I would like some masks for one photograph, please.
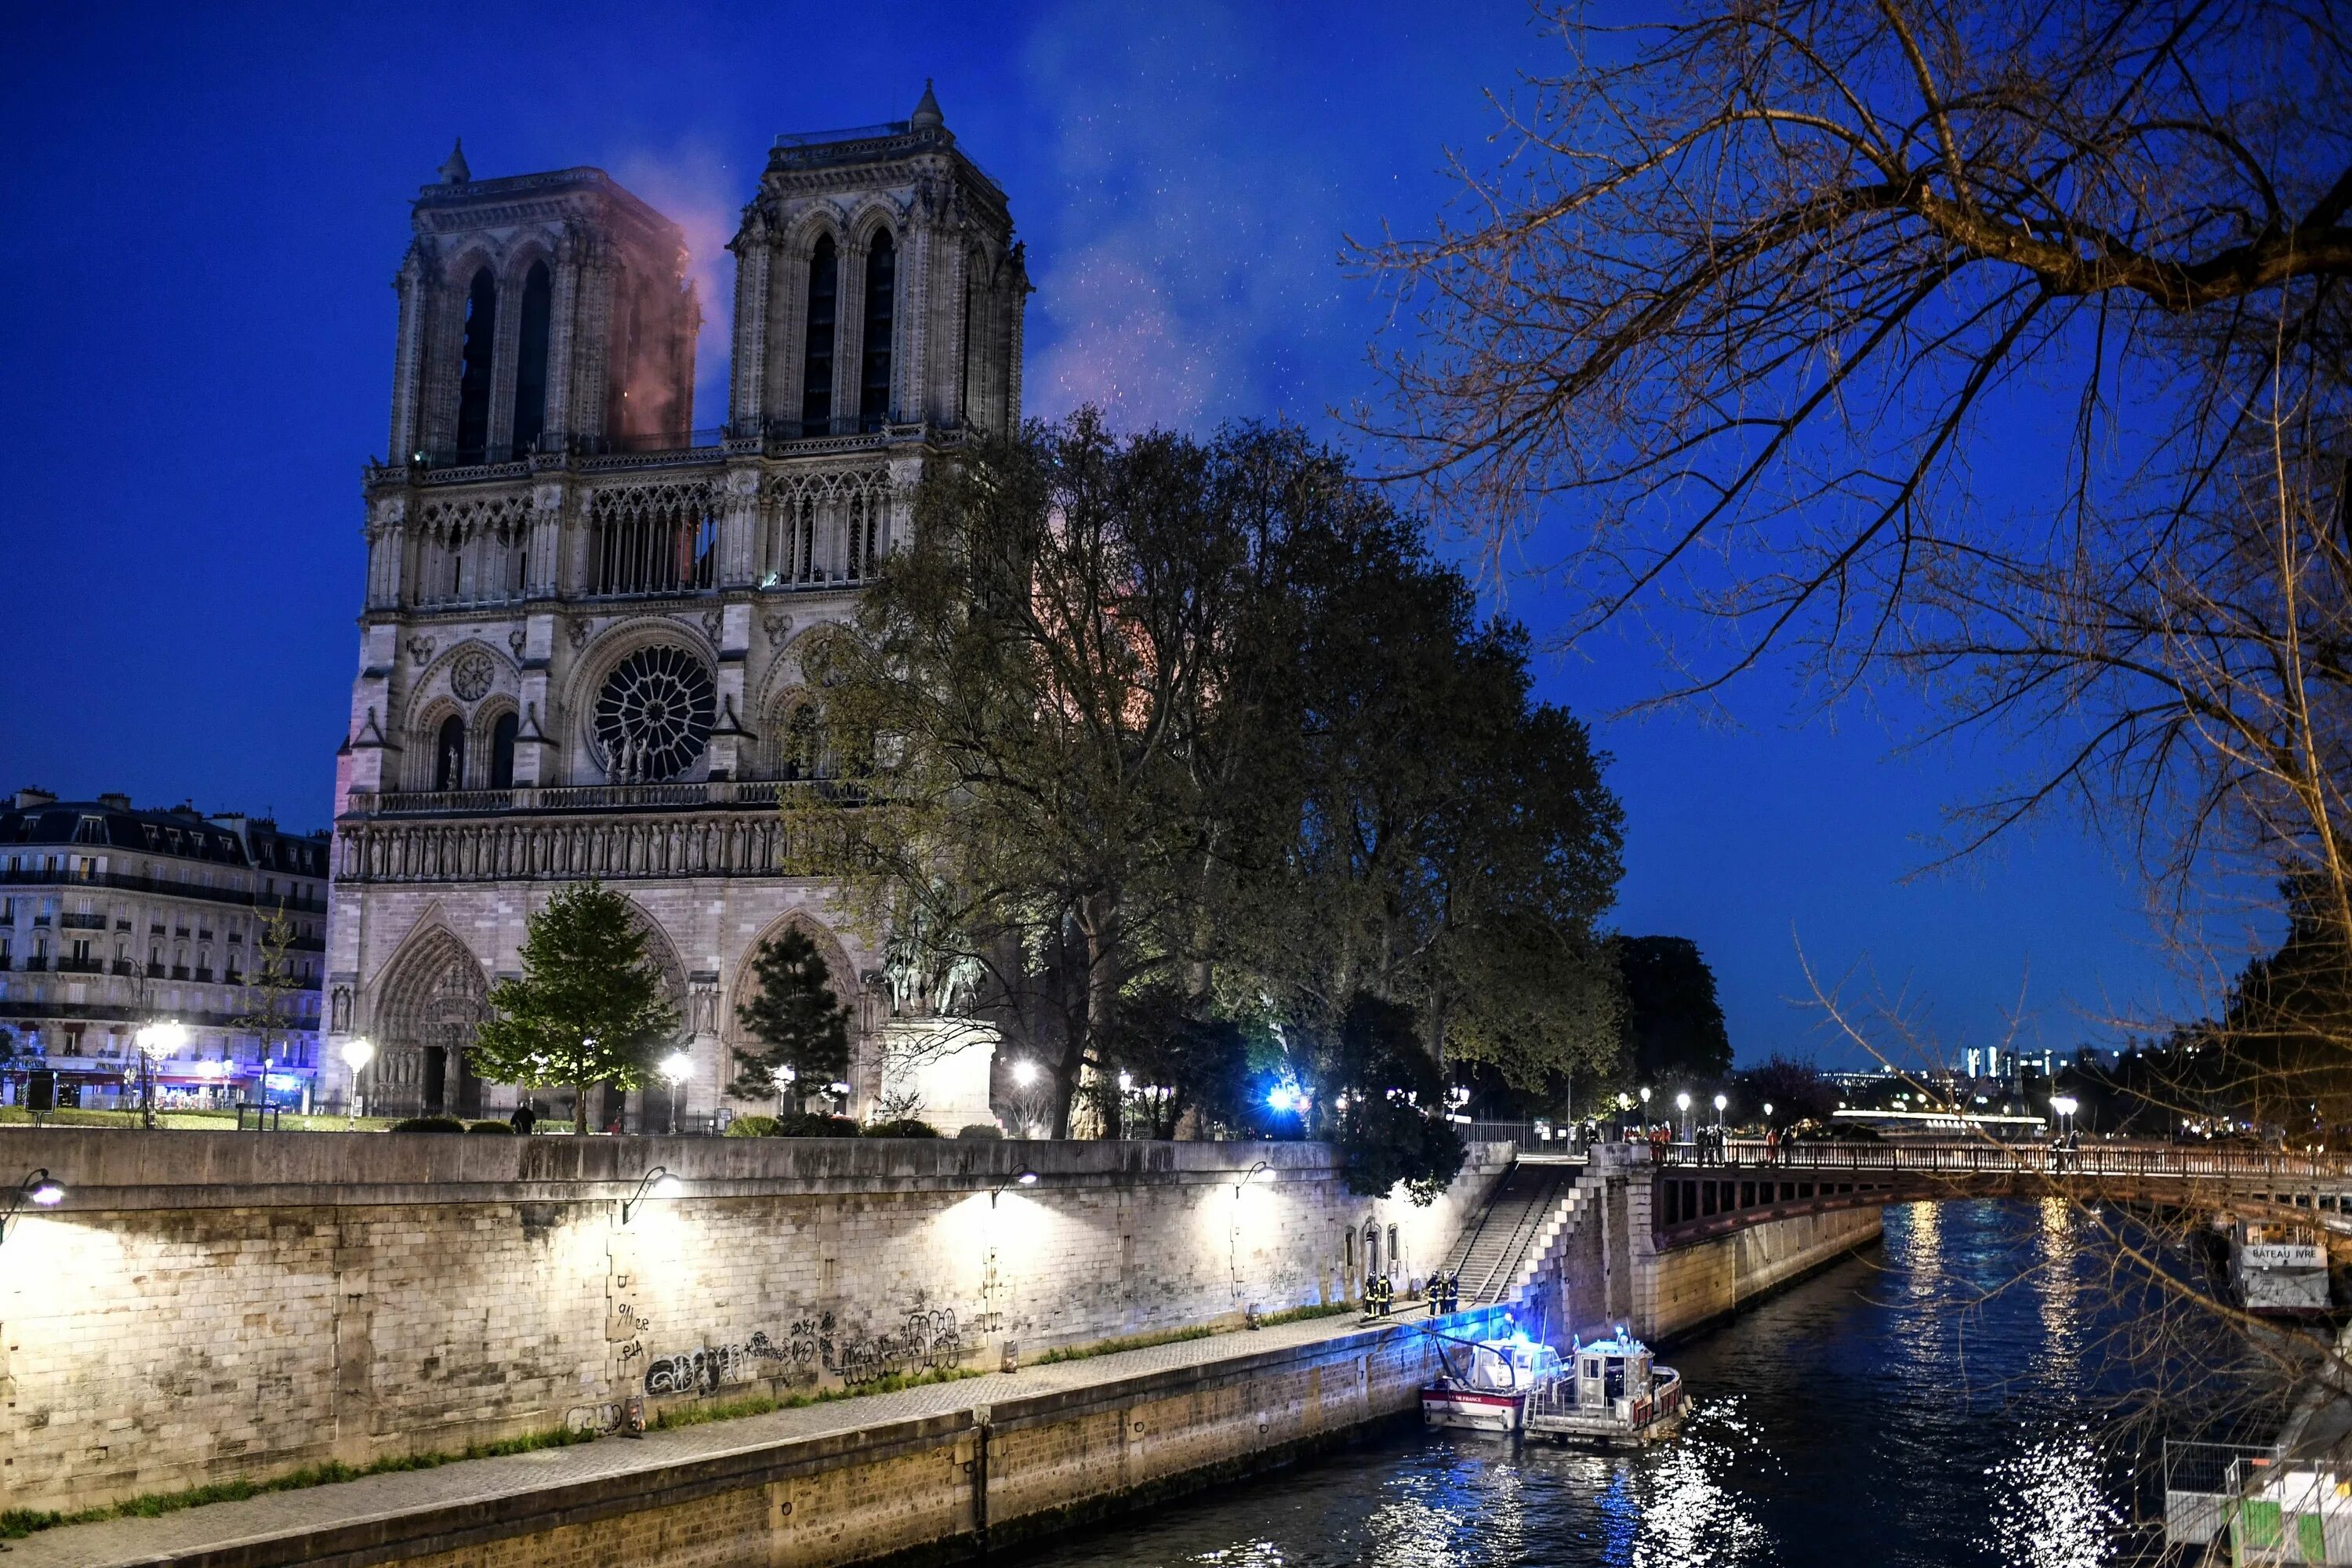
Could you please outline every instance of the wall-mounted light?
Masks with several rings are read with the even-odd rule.
[[[45,1167],[29,1172],[13,1194],[5,1215],[0,1215],[0,1240],[5,1240],[6,1222],[26,1203],[41,1207],[51,1207],[62,1201],[66,1189]]]
[[[1040,1179],[1038,1173],[1024,1165],[1012,1175],[992,1187],[989,1195],[992,1208],[995,1207],[998,1195],[1009,1187],[1017,1186],[1027,1188],[1035,1186]]]
[[[634,1212],[649,1194],[655,1198],[672,1199],[683,1194],[684,1184],[663,1166],[656,1166],[645,1173],[631,1198],[624,1203],[621,1218],[624,1225],[628,1224]]]
[[[1254,1163],[1234,1184],[1234,1190],[1237,1200],[1241,1195],[1244,1190],[1256,1174],[1270,1168],[1266,1162],[1260,1161]]]

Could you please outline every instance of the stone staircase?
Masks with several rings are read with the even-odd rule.
[[[1515,1302],[1555,1260],[1594,1199],[1586,1191],[1581,1164],[1521,1160],[1505,1175],[1476,1222],[1464,1232],[1445,1267],[1459,1280],[1461,1308]]]

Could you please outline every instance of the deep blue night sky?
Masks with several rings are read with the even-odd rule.
[[[461,135],[478,177],[595,163],[684,223],[698,250],[707,316],[698,425],[722,419],[730,260],[722,248],[775,133],[903,118],[929,76],[961,144],[1006,187],[1031,256],[1027,411],[1050,416],[1091,398],[1129,426],[1284,416],[1329,433],[1328,409],[1378,394],[1364,358],[1381,308],[1335,260],[1343,235],[1422,231],[1445,196],[1441,150],[1481,145],[1494,121],[1481,96],[1559,58],[1516,0],[1452,6],[1045,4],[1008,8],[902,3],[877,10],[810,5],[326,7],[23,7],[0,25],[7,157],[0,256],[0,416],[15,452],[0,546],[0,784],[276,812],[289,826],[323,826],[353,667],[362,573],[360,464],[385,444],[395,271],[408,237],[407,203]],[[1968,748],[1895,757],[1893,733],[1864,707],[1805,718],[1770,672],[1732,693],[1727,714],[1612,723],[1604,715],[1656,680],[1647,646],[1618,639],[1544,667],[1548,691],[1595,721],[1630,816],[1621,929],[1693,935],[1716,966],[1742,1059],[1780,1049],[1851,1063],[1804,1009],[1797,943],[1830,976],[1858,969],[1912,999],[1946,1051],[1999,1041],[2023,987],[2022,1044],[2065,1049],[2170,996],[2135,885],[2063,824],[1966,870],[1907,884],[1947,805],[2003,764]]]

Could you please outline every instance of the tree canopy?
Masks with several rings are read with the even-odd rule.
[[[863,760],[855,810],[795,805],[791,833],[889,940],[908,994],[955,992],[1052,1082],[1051,1130],[1171,1129],[1182,1117],[1237,1128],[1266,1121],[1266,1089],[1311,1063],[1289,1046],[1340,1037],[1373,1000],[1399,1010],[1433,1075],[1448,1057],[1486,1062],[1531,1085],[1616,1050],[1614,973],[1595,929],[1618,879],[1622,816],[1582,724],[1531,696],[1524,633],[1479,617],[1470,585],[1428,552],[1419,525],[1294,430],[1241,426],[1203,442],[1157,431],[1122,440],[1087,413],[975,448],[926,473],[912,540],[888,559],[852,625],[815,638],[809,657],[833,752]],[[1444,1093],[1376,1052],[1383,1079],[1423,1119],[1442,1122]],[[1309,1105],[1336,1102],[1344,1083],[1304,1083]]]
[[[1679,936],[1619,936],[1612,942],[1626,1000],[1626,1069],[1637,1083],[1658,1084],[1678,1080],[1713,1080],[1731,1071],[1733,1052],[1711,969],[1693,941]]]
[[[493,1016],[479,1027],[469,1058],[477,1074],[487,1079],[531,1087],[570,1086],[575,1094],[574,1131],[585,1131],[587,1085],[639,1088],[651,1071],[654,1057],[677,1030],[678,1016],[665,997],[662,974],[647,955],[647,933],[635,921],[627,898],[593,879],[565,886],[529,918],[520,978],[500,983],[489,993]]]
[[[756,1044],[753,1048],[735,1047],[733,1054],[739,1074],[728,1089],[730,1095],[756,1101],[791,1096],[798,1106],[811,1092],[845,1078],[849,1067],[848,1010],[833,991],[824,960],[808,933],[792,925],[760,945],[751,958],[757,989],[737,1007],[738,1022]]]

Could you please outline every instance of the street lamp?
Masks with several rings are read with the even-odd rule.
[[[1723,1115],[1727,1104],[1727,1099],[1726,1095],[1719,1093],[1714,1097],[1713,1101],[1717,1119],[1717,1125],[1720,1128],[1723,1122]]]
[[[1691,1103],[1691,1096],[1685,1091],[1676,1093],[1675,1101],[1676,1107],[1682,1113],[1684,1142],[1690,1142],[1689,1110]]]
[[[2060,1095],[2053,1098],[2051,1101],[2052,1109],[2062,1120],[2062,1131],[2071,1131],[2071,1120],[2078,1108],[2078,1101],[2073,1096]]]
[[[342,1045],[341,1054],[352,1075],[352,1085],[346,1126],[354,1126],[361,1109],[360,1076],[372,1061],[376,1052],[373,1043],[364,1037],[355,1037]]]
[[[1642,1121],[1645,1137],[1647,1131],[1647,1113],[1653,1091],[1645,1085],[1639,1089],[1639,1098],[1642,1103]]]
[[[159,1058],[173,1055],[187,1043],[188,1030],[176,1020],[165,1020],[149,1024],[138,1031],[133,1039],[141,1054],[142,1124],[151,1131],[155,1125],[153,1100],[153,1063]]]
[[[1013,1080],[1017,1087],[1026,1088],[1034,1085],[1037,1078],[1039,1069],[1034,1062],[1025,1059],[1019,1059],[1013,1063],[1010,1069]]]
[[[677,1096],[679,1086],[690,1075],[692,1064],[688,1054],[682,1049],[674,1051],[660,1061],[656,1070],[668,1082],[670,1093],[668,1128],[674,1135],[677,1130]]]
[[[683,1194],[683,1184],[664,1167],[658,1165],[644,1173],[631,1199],[624,1202],[622,1212],[622,1224],[628,1225],[633,1213],[648,1194],[657,1198],[671,1199]]]
[[[1024,1165],[1014,1173],[1004,1180],[995,1184],[990,1190],[990,1204],[992,1210],[995,1206],[998,1195],[1009,1187],[1016,1185],[1025,1188],[1034,1186],[1040,1179],[1037,1173]]]
[[[54,1206],[63,1199],[66,1188],[51,1176],[47,1169],[40,1168],[29,1173],[12,1194],[8,1208],[5,1214],[0,1214],[0,1239],[4,1239],[6,1222],[27,1202],[41,1207]]]

